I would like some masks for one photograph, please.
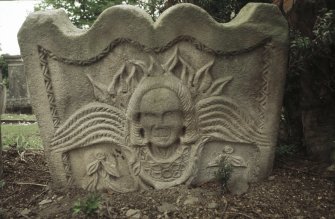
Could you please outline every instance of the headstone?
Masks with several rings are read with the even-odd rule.
[[[37,12],[28,16],[18,35],[34,111],[37,117],[54,183],[57,188],[81,187],[87,190],[111,189],[120,193],[148,188],[161,189],[181,184],[200,184],[213,179],[220,160],[225,157],[234,168],[230,183],[238,182],[237,186],[233,186],[234,192],[245,192],[249,182],[258,181],[268,176],[272,168],[277,135],[287,62],[288,42],[288,27],[277,6],[268,4],[248,4],[232,22],[225,24],[216,23],[204,10],[191,4],[180,4],[167,10],[154,23],[147,13],[133,6],[115,6],[104,11],[89,30],[80,30],[72,25],[63,10]]]
[[[8,65],[8,85],[7,104],[7,108],[8,112],[14,112],[27,113],[31,112],[31,108],[29,96],[30,96],[28,91],[26,79],[24,72],[24,67],[23,62],[21,56],[17,55],[5,55],[4,58]]]
[[[1,180],[3,173],[3,166],[2,149],[2,142],[1,125],[2,125],[1,118],[1,114],[4,113],[6,106],[6,88],[2,83],[2,70],[0,66],[0,180]]]

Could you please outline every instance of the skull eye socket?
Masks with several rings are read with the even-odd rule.
[[[186,132],[186,126],[183,126],[181,132],[181,136],[184,136]]]
[[[133,119],[134,121],[139,122],[141,118],[141,114],[142,113],[138,112],[134,114]]]
[[[143,128],[140,128],[139,133],[142,138],[144,138],[145,134],[145,132]]]

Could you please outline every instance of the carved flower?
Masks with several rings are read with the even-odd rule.
[[[87,175],[89,176],[89,180],[87,184],[83,186],[85,187],[84,188],[90,191],[95,191],[97,188],[99,180],[101,179],[105,182],[110,183],[110,176],[115,177],[120,177],[120,174],[118,169],[115,164],[108,159],[105,153],[104,153],[99,152],[94,155],[96,159],[87,165]]]
[[[107,162],[102,162],[103,167],[104,171],[106,171],[110,176],[119,177],[120,177],[120,174],[117,168],[116,169],[116,165],[110,162],[106,161]]]
[[[237,167],[247,167],[247,165],[245,161],[242,157],[238,156],[230,155],[229,157],[228,155],[228,160],[231,164],[232,166]]]
[[[172,177],[173,176],[173,172],[171,170],[167,169],[166,169],[162,171],[162,174],[163,178],[168,179]]]
[[[223,152],[227,154],[231,154],[235,151],[234,150],[231,146],[226,145],[225,147],[224,145]]]
[[[95,154],[96,159],[100,161],[102,161],[106,159],[106,155],[103,153],[99,152]]]
[[[106,154],[100,152],[95,154],[96,160],[93,161],[87,165],[87,175],[92,176],[90,175],[97,174],[100,170],[100,175],[103,174],[103,175],[107,174],[111,176],[118,177],[120,177],[120,174],[115,164],[106,159]]]
[[[227,145],[225,146],[224,147],[222,153],[218,154],[212,161],[208,163],[208,167],[217,167],[222,159],[227,159],[227,160],[232,166],[237,167],[247,167],[247,163],[245,161],[243,157],[235,155],[231,155],[234,151],[233,147]]]

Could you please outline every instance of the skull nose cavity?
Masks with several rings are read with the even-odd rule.
[[[154,129],[153,127],[152,133],[154,137],[167,137],[169,136],[171,131],[170,132],[170,128],[164,127],[155,127]]]

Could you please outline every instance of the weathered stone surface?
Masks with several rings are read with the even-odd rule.
[[[217,203],[213,201],[214,202],[209,203],[207,207],[210,209],[215,209],[219,207],[219,205]]]
[[[68,187],[75,186],[90,190],[112,189],[121,192],[150,188],[161,189],[180,184],[199,184],[212,179],[220,158],[227,157],[234,167],[233,180],[244,179],[238,187],[245,190],[249,182],[263,179],[271,171],[276,141],[286,67],[288,32],[286,22],[276,6],[267,4],[248,4],[232,22],[225,24],[216,23],[205,11],[191,4],[180,4],[169,9],[155,22],[142,10],[129,6],[117,6],[104,11],[89,31],[79,30],[72,25],[62,10],[35,13],[28,16],[19,33],[19,41],[27,75],[32,104],[39,123],[52,176],[56,187]]]
[[[6,106],[6,102],[7,92],[6,87],[3,83],[2,85],[2,71],[0,67],[0,115],[5,112]]]
[[[187,196],[186,200],[184,201],[184,205],[194,205],[198,204],[200,200],[198,199],[200,198],[196,197],[189,195],[191,196]]]
[[[142,218],[141,217],[141,211],[137,209],[129,209],[126,213],[127,218],[136,219]]]
[[[166,213],[164,212],[168,213],[173,212],[178,210],[178,209],[175,205],[165,202],[163,202],[162,205],[158,206],[158,211],[162,213]]]
[[[31,112],[31,108],[28,89],[27,86],[26,77],[24,73],[24,66],[22,61],[21,56],[15,56],[5,55],[4,57],[8,65],[8,83],[9,83],[7,99],[7,110],[10,112]]]
[[[2,178],[3,172],[3,167],[2,150],[2,142],[1,125],[1,114],[4,113],[6,106],[6,88],[0,81],[0,179]],[[0,71],[0,79],[2,78],[1,75],[1,68]]]

